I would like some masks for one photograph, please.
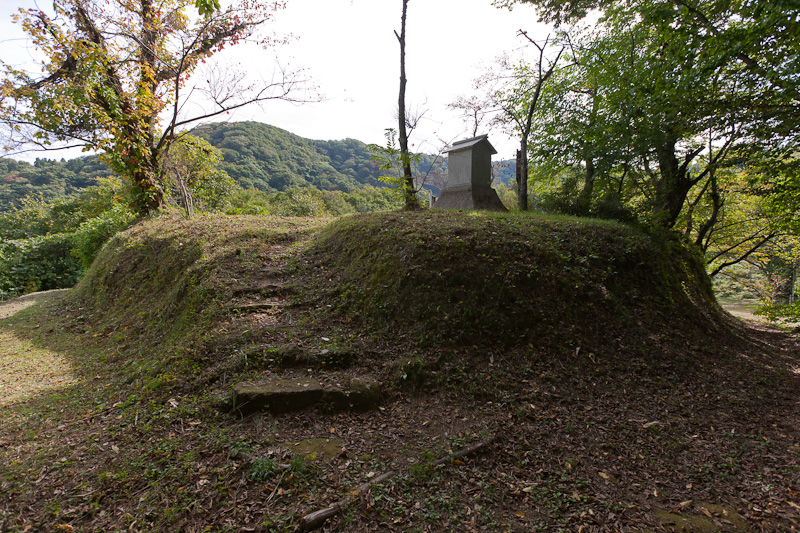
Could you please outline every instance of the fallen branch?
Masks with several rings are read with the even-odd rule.
[[[470,455],[479,451],[494,442],[495,438],[493,436],[485,440],[464,448],[460,449],[434,461],[431,465],[436,466],[451,462],[456,459]]]
[[[399,471],[389,471],[375,477],[369,481],[360,485],[343,498],[328,507],[308,514],[302,517],[300,523],[300,531],[311,531],[320,527],[329,519],[340,513],[350,505],[353,500],[363,494],[373,485],[380,483],[397,475]]]
[[[360,485],[354,490],[350,492],[343,498],[331,505],[323,509],[308,514],[302,517],[300,521],[299,531],[312,531],[319,528],[329,519],[335,516],[344,510],[357,498],[369,490],[371,486],[381,483],[396,476],[400,471],[387,471]],[[468,456],[481,450],[491,444],[495,440],[494,436],[490,438],[467,447],[458,450],[438,459],[432,463],[432,466],[436,466],[449,463],[458,458]]]

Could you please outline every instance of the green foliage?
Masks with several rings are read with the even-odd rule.
[[[382,146],[375,144],[368,145],[367,148],[371,155],[372,159],[379,169],[389,174],[381,175],[380,180],[388,185],[396,194],[400,200],[404,200],[409,193],[414,191],[409,191],[410,185],[405,179],[403,168],[405,162],[401,156],[401,152],[397,144],[397,132],[392,128],[387,128],[385,132],[386,144]],[[411,164],[418,165],[421,160],[421,154],[409,154],[408,159]]]
[[[631,3],[612,0],[498,0],[498,5],[535,4],[543,21],[570,25],[568,60],[545,88],[536,115],[529,148],[540,208],[557,212],[632,220],[676,230],[703,250],[712,275],[743,260],[781,233],[796,234],[799,201],[796,157],[800,126],[796,109],[800,96],[796,79],[800,68],[800,7],[792,3],[715,2],[703,0],[693,3],[652,0]],[[600,9],[600,21],[590,26],[578,25],[592,9]],[[532,73],[510,90],[523,95]]]
[[[222,151],[212,146],[206,141],[192,135],[184,135],[174,142],[165,155],[163,161],[165,186],[168,202],[182,207],[187,216],[192,216],[196,210],[210,212],[224,211],[230,204],[230,199],[239,189],[238,183],[219,168],[222,161]]]
[[[286,191],[269,194],[255,189],[242,190],[233,195],[230,208],[226,210],[226,214],[249,214],[291,216],[338,216],[350,213],[394,210],[402,207],[402,203],[390,188],[366,186],[348,193],[340,191],[321,191],[313,187],[303,188],[294,188]]]
[[[241,189],[233,194],[230,199],[230,205],[225,213],[229,215],[269,215],[269,195],[263,191],[253,188]]]
[[[73,286],[80,276],[81,266],[71,253],[74,243],[72,234],[56,234],[19,240],[0,241],[0,299],[27,293]]]
[[[314,189],[292,188],[292,189],[274,194],[270,199],[271,209],[271,213],[280,216],[289,216],[314,217],[325,216],[327,212],[325,204],[321,197],[320,191]]]
[[[389,128],[385,130],[386,145],[371,144],[367,146],[373,165],[381,171],[380,181],[387,184],[406,208],[416,209],[421,205],[427,204],[429,192],[423,189],[440,189],[444,184],[441,179],[432,179],[429,183],[429,178],[445,176],[445,172],[442,159],[438,155],[434,156],[418,153],[411,153],[406,155],[415,177],[413,187],[404,176],[404,158],[397,144],[397,132],[393,129]],[[417,200],[410,203],[409,195]]]
[[[99,180],[99,184],[85,189],[78,196],[59,200],[52,204],[39,197],[24,197],[18,206],[0,215],[0,296],[4,298],[35,291],[70,287],[74,284],[105,242],[115,233],[129,226],[136,218],[127,206],[125,188],[118,179],[110,178]]]
[[[52,205],[40,196],[29,195],[19,201],[19,205],[4,213],[0,213],[0,240],[13,240],[47,234],[51,230],[52,221],[50,217]]]
[[[256,481],[263,482],[272,478],[278,471],[279,464],[272,457],[260,457],[253,460],[250,467],[250,471],[248,475],[249,479]]]
[[[786,321],[796,323],[800,322],[800,301],[796,301],[791,304],[785,304],[765,305],[758,308],[755,312],[756,315],[764,316],[764,317],[773,322],[777,322]]]
[[[220,168],[233,178],[245,189],[254,188],[265,192],[282,191],[297,187],[313,186],[322,190],[335,190],[350,191],[364,184],[379,185],[378,174],[374,171],[364,144],[351,139],[340,141],[314,141],[302,138],[275,127],[253,122],[243,122],[228,124],[209,124],[196,129],[191,133],[221,150],[223,158]]]
[[[73,242],[72,255],[78,259],[83,269],[88,268],[104,244],[117,233],[129,227],[137,217],[127,208],[119,204],[115,204],[108,210],[103,212],[98,215],[83,222],[74,233]]]
[[[44,201],[52,202],[65,196],[75,195],[79,190],[91,186],[97,178],[106,176],[110,173],[107,167],[94,156],[61,161],[38,159],[34,164],[10,159],[0,158],[0,212],[9,210],[13,206],[19,207],[21,198],[33,195],[40,196]]]

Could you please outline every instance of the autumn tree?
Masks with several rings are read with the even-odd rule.
[[[259,37],[256,31],[271,19],[282,4],[238,0],[222,10],[216,0],[197,0],[202,16],[192,14],[189,0],[54,0],[52,13],[39,9],[21,9],[17,19],[43,58],[37,68],[23,70],[2,62],[0,117],[8,129],[7,150],[29,145],[44,149],[76,144],[102,153],[110,168],[133,184],[135,210],[144,213],[161,208],[165,201],[162,156],[183,129],[201,120],[210,119],[246,105],[277,99],[297,100],[303,82],[298,73],[279,72],[270,82],[248,85],[243,74],[219,69],[200,76],[199,67],[218,51],[244,41],[256,41],[266,46],[276,44],[276,39]],[[204,103],[197,114],[188,114],[188,103]]]

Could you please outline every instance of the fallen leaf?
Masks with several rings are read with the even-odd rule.
[[[610,478],[611,477],[607,474],[603,472],[599,472],[598,475],[602,478],[606,480],[609,480]]]

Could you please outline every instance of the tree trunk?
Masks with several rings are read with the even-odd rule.
[[[178,176],[177,175],[176,180],[179,186],[181,197],[182,202],[186,213],[187,218],[193,218],[193,203],[191,194],[188,189],[182,177]]]
[[[129,176],[133,183],[135,192],[134,207],[138,214],[145,215],[160,210],[164,205],[163,191],[152,174],[143,166],[139,166],[130,171]]]
[[[676,140],[668,140],[659,144],[656,149],[658,158],[660,176],[656,186],[655,200],[652,213],[654,224],[669,229],[673,228],[682,210],[688,194],[695,182],[689,178],[686,164],[681,165],[676,155]]]
[[[576,206],[578,215],[585,216],[589,214],[593,193],[593,189],[596,171],[593,160],[590,158],[586,158],[585,178],[583,187],[577,198]]]
[[[415,210],[420,208],[415,192],[414,181],[411,168],[410,155],[408,144],[407,126],[405,97],[407,81],[406,75],[405,62],[406,30],[407,10],[408,0],[403,0],[402,8],[401,27],[401,31],[400,35],[396,35],[400,45],[400,83],[398,103],[399,129],[399,138],[401,161],[403,169],[403,183],[404,189],[405,209],[410,210]]]
[[[716,172],[712,169],[710,173],[709,181],[710,189],[710,196],[712,203],[712,211],[708,219],[699,228],[695,242],[704,252],[706,252],[710,241],[707,237],[716,224],[718,218],[723,205],[723,199],[720,193],[716,177]],[[687,228],[687,232],[691,231],[691,214],[690,216],[689,225]],[[699,203],[701,198],[697,198]]]
[[[517,153],[518,161],[517,165],[518,169],[518,192],[518,209],[522,211],[527,211],[528,207],[528,165],[527,152],[528,136],[523,134],[520,144],[520,149]]]

